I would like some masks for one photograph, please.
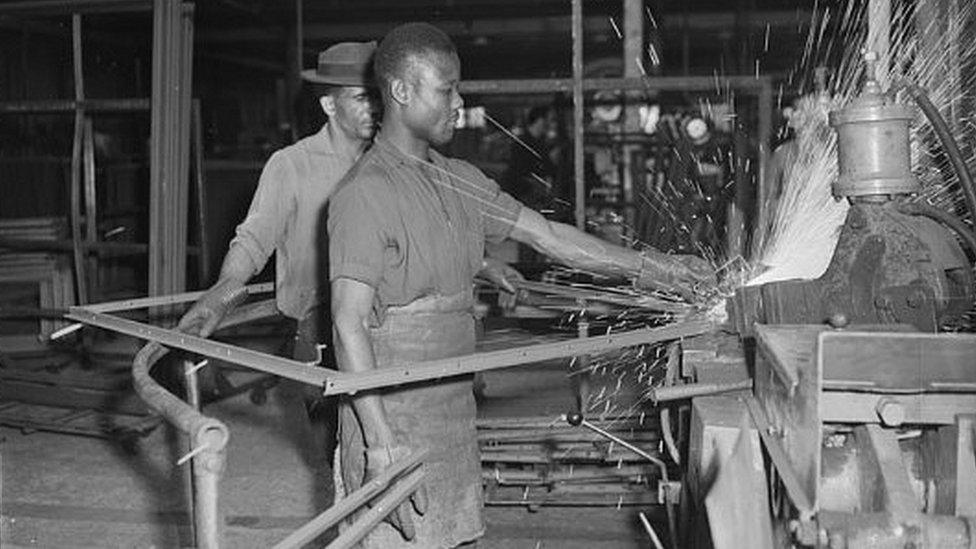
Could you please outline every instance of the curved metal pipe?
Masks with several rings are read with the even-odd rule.
[[[218,507],[219,481],[225,462],[224,450],[229,439],[229,431],[225,424],[216,419],[207,417],[159,385],[150,375],[151,368],[160,359],[168,353],[168,349],[155,342],[150,342],[138,352],[133,362],[133,384],[136,391],[146,404],[181,431],[191,436],[192,451],[182,461],[194,455],[193,469],[194,485],[193,508],[196,543],[197,547],[205,549],[220,547],[222,523]]]
[[[160,359],[168,353],[168,349],[155,342],[150,342],[137,353],[133,362],[133,385],[140,397],[154,410],[179,429],[193,438],[207,441],[210,451],[222,451],[229,439],[229,431],[223,423],[216,419],[205,416],[165,389],[153,380],[149,373],[152,366]]]

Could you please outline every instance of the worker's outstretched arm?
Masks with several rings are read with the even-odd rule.
[[[334,339],[338,368],[345,373],[367,372],[376,368],[368,327],[368,322],[373,303],[375,290],[365,283],[348,278],[338,278],[332,282],[332,308]],[[364,483],[379,474],[396,460],[409,455],[410,449],[405,445],[410,441],[398,441],[391,428],[382,401],[377,393],[366,392],[353,397],[353,406],[363,432],[366,449],[366,476]],[[406,501],[385,518],[408,540],[412,540],[416,535]],[[416,511],[421,514],[426,511],[427,499],[425,488],[421,486],[410,498]]]
[[[715,272],[705,260],[694,256],[666,254],[652,249],[647,249],[640,252],[611,244],[568,225],[549,221],[538,213],[528,208],[522,209],[510,236],[559,261],[573,267],[596,273],[633,279],[636,286],[678,293],[688,298],[712,288],[715,283]]]

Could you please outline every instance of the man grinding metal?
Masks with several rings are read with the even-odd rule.
[[[330,272],[336,353],[340,370],[355,373],[474,352],[473,277],[481,267],[485,240],[516,239],[569,266],[613,276],[633,278],[637,287],[687,291],[710,282],[715,276],[703,260],[688,256],[671,256],[650,249],[642,253],[609,244],[569,226],[550,222],[500,190],[497,184],[467,162],[444,157],[430,147],[449,142],[463,101],[458,92],[461,64],[452,41],[429,23],[411,23],[394,28],[381,42],[375,55],[374,70],[384,105],[383,123],[373,146],[350,171],[329,204]],[[453,547],[483,536],[482,493],[471,375],[357,394],[340,405],[340,445],[343,481],[349,493],[416,448],[428,448],[426,485],[386,518],[364,541],[364,547]]]

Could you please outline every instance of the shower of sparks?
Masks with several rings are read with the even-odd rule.
[[[839,57],[828,93],[809,95],[800,99],[791,120],[796,136],[793,143],[780,148],[776,154],[785,160],[782,193],[774,210],[771,223],[757,228],[753,257],[758,258],[752,284],[795,278],[811,279],[820,276],[827,267],[846,213],[847,203],[833,200],[830,187],[837,174],[836,155],[836,136],[827,123],[827,112],[844,106],[859,93],[864,77],[862,53],[867,35],[867,13],[863,5],[859,7],[849,2],[839,21],[829,9],[814,13],[808,35],[802,63],[796,73],[802,76],[800,89],[809,88],[816,67]],[[949,69],[955,62],[964,65],[976,58],[976,48],[971,41],[951,30],[964,28],[974,19],[975,8],[968,5],[959,9],[949,21],[929,16],[928,21],[915,7],[903,5],[892,11],[888,67],[893,75],[898,75],[927,89],[934,104],[951,120],[960,120],[959,115],[951,116],[973,87],[971,82],[964,82]],[[919,114],[912,125],[912,161],[923,188],[920,198],[951,211],[962,212],[957,178],[944,156],[928,122]],[[976,136],[971,125],[956,124],[956,138],[966,143]],[[881,70],[880,81],[889,82],[893,79]],[[901,103],[911,102],[905,97],[898,97]],[[847,48],[837,52],[838,44]]]
[[[661,63],[660,57],[654,44],[649,42],[647,48],[649,58],[651,62],[655,67],[660,67]]]
[[[731,295],[738,286],[796,278],[811,279],[820,276],[828,265],[847,211],[847,202],[834,200],[830,188],[837,175],[836,135],[828,123],[828,113],[846,105],[859,93],[865,77],[862,52],[867,34],[867,16],[864,4],[851,2],[836,10],[817,4],[809,26],[800,65],[790,74],[789,85],[801,95],[790,121],[794,134],[793,142],[775,152],[783,161],[783,189],[764,226],[755,227],[751,262],[737,256],[720,261],[721,252],[711,244],[695,243],[719,266],[720,294]],[[959,143],[970,143],[976,139],[976,121],[962,108],[972,105],[976,82],[960,74],[958,67],[970,65],[976,58],[976,43],[960,33],[976,20],[976,5],[960,5],[948,22],[932,14],[926,19],[912,6],[902,5],[892,11],[889,63],[892,74],[911,80],[929,91],[930,98],[948,120]],[[620,416],[642,412],[651,388],[662,383],[666,358],[661,344],[592,357],[587,371],[603,380],[594,388],[588,406],[590,413]],[[923,188],[918,198],[971,220],[972,212],[965,211],[957,178],[927,120],[919,113],[912,125],[912,162]],[[640,198],[669,226],[660,228],[694,239],[681,215],[680,206],[689,196],[699,196],[702,191],[691,181],[665,181],[650,185]],[[814,68],[825,65],[834,70],[824,90],[814,93]],[[706,316],[717,319],[724,318],[724,303],[714,303]],[[715,71],[715,93],[727,97],[730,91],[722,87],[719,71]],[[728,165],[739,162],[750,175],[756,166],[730,156]],[[619,329],[627,323],[622,317],[607,320],[611,329]],[[976,163],[976,148],[966,147],[967,163]],[[769,31],[768,25],[762,48],[768,51]],[[898,102],[911,104],[910,99],[899,93]],[[888,84],[893,80],[880,73],[879,80]],[[776,98],[781,105],[784,91],[782,86]],[[754,65],[758,76],[760,59]]]
[[[618,26],[613,17],[608,17],[609,21],[618,39],[622,39],[623,36]]]
[[[865,66],[862,56],[867,36],[867,3],[848,2],[834,8],[815,1],[809,22],[798,22],[798,32],[806,32],[801,58],[779,88],[774,100],[780,108],[791,93],[798,96],[790,121],[794,138],[771,155],[782,162],[782,190],[775,202],[762,205],[770,214],[753,231],[749,261],[728,249],[706,230],[717,222],[709,212],[688,213],[688,203],[708,196],[699,178],[683,174],[664,174],[635,188],[635,198],[649,214],[650,221],[638,219],[636,228],[617,220],[624,244],[638,249],[646,245],[642,238],[707,258],[717,269],[719,280],[718,296],[730,296],[741,286],[795,278],[810,279],[820,276],[829,262],[847,210],[847,202],[834,200],[830,188],[837,174],[836,135],[828,123],[828,112],[845,106],[861,91]],[[976,86],[969,76],[964,79],[958,68],[976,62],[976,42],[959,35],[975,21],[976,3],[961,3],[949,22],[930,14],[927,19],[907,2],[892,10],[888,66],[894,75],[911,80],[929,91],[932,102],[944,113],[961,144],[976,141],[976,120],[959,110],[974,103],[969,95]],[[591,375],[591,392],[583,413],[605,418],[644,416],[651,389],[666,382],[667,345],[646,345],[591,355],[588,361],[577,361],[571,375]],[[912,161],[923,188],[919,199],[957,213],[964,212],[958,181],[928,123],[919,113],[912,126]],[[568,334],[576,334],[578,320],[585,317],[591,334],[610,333],[677,322],[682,316],[633,308],[597,314],[594,309],[565,312],[559,327]],[[736,180],[730,174],[745,172],[745,180],[756,182],[756,163],[727,149],[706,159],[675,145],[673,158],[701,173],[704,162],[726,167],[725,179],[718,185],[725,190]],[[645,296],[649,293],[629,286],[606,287],[613,282],[596,274],[556,266],[547,273],[558,284],[618,292],[622,295]],[[735,96],[722,66],[714,71],[714,94],[732,106],[728,121],[735,127],[742,123],[735,113]],[[695,305],[708,319],[724,320],[724,302],[713,296]],[[768,23],[753,65],[755,77],[760,77],[760,56],[769,50],[771,29]],[[826,65],[832,72],[825,86],[815,86],[815,68]],[[653,44],[647,44],[648,59],[657,67],[661,59]],[[518,143],[529,148],[517,137],[488,116],[488,120]],[[699,103],[703,115],[713,112],[710,98]],[[966,147],[967,161],[976,164],[976,148]],[[581,273],[590,276],[595,285],[574,282]],[[651,291],[652,296],[677,301],[678,297]],[[609,20],[618,38],[623,37],[612,16]],[[655,29],[657,24],[649,8],[646,15]],[[892,82],[881,73],[880,82]],[[911,103],[899,94],[899,103]],[[643,75],[645,68],[636,60]]]
[[[658,25],[651,11],[649,6],[645,6],[645,10],[649,21],[650,21],[652,28],[657,29]]]

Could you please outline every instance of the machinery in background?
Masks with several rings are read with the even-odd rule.
[[[753,379],[753,393],[730,397],[705,396],[694,400],[688,466],[689,516],[707,512],[709,528],[692,528],[689,546],[738,547],[976,547],[976,335],[937,333],[957,325],[973,305],[972,267],[953,233],[976,250],[970,228],[950,215],[910,200],[920,187],[911,171],[908,132],[913,110],[897,103],[870,76],[860,97],[829,117],[838,135],[839,177],[833,188],[835,196],[852,204],[830,265],[822,277],[812,281],[787,281],[740,289],[730,303],[730,313],[743,344]],[[938,129],[931,105],[918,89],[903,83]],[[971,178],[954,159],[968,204],[973,206]],[[950,157],[956,144],[942,141]]]

